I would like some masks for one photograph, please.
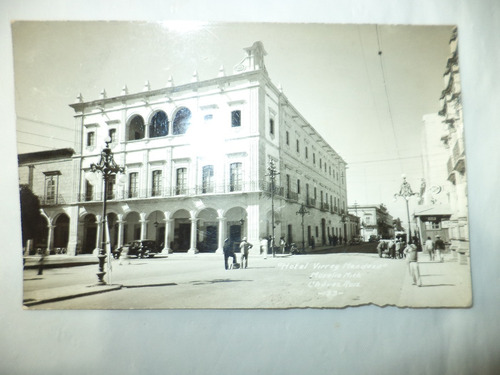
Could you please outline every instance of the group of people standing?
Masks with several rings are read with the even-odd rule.
[[[445,249],[445,244],[443,240],[441,239],[439,235],[437,235],[435,241],[432,241],[431,237],[427,237],[427,239],[424,244],[426,252],[428,253],[430,261],[432,261],[436,260],[440,262],[443,262],[443,254],[442,254]]]
[[[423,286],[422,284],[418,262],[418,250],[416,245],[410,244],[405,248],[404,252],[407,258],[410,276],[411,276],[413,281],[413,285]],[[445,244],[438,234],[434,242],[429,235],[424,245],[425,249],[429,256],[429,260],[432,261],[438,260],[440,262],[444,262],[443,253],[445,249]]]

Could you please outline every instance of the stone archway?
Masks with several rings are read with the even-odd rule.
[[[152,212],[151,212],[147,218],[147,223],[146,238],[155,241],[158,249],[163,249],[165,240],[165,214],[161,211],[157,210]]]
[[[87,214],[80,220],[83,224],[83,236],[81,240],[82,241],[81,250],[80,252],[84,254],[91,254],[96,247],[97,233],[97,227],[96,216],[93,214]]]
[[[197,241],[197,249],[201,252],[215,252],[218,247],[218,234],[219,232],[218,215],[216,210],[211,208],[206,208],[201,211],[198,215],[199,221],[198,220]]]
[[[69,224],[70,220],[69,216],[64,213],[62,213],[55,219],[54,224],[55,225],[54,230],[54,247],[56,253],[65,253],[67,248],[69,236]]]
[[[123,243],[125,244],[131,242],[131,241],[140,239],[141,228],[140,217],[139,213],[133,211],[128,213],[124,219],[123,238]]]
[[[188,211],[184,209],[180,209],[172,215],[173,223],[173,238],[171,242],[170,247],[173,252],[186,252],[190,249],[191,227],[191,217]]]

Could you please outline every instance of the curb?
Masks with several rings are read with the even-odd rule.
[[[38,299],[30,298],[23,300],[23,306],[28,307],[47,303],[56,302],[64,300],[103,293],[122,289],[123,285],[121,284],[112,284],[110,285],[99,285],[81,286],[71,287],[72,290],[80,288],[81,291],[72,292],[67,294],[62,294],[55,296],[47,296],[47,297]],[[56,290],[52,289],[48,294],[57,294],[57,287]],[[95,288],[93,289],[86,289],[88,288]]]

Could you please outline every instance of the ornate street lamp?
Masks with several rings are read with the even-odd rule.
[[[101,153],[99,163],[90,165],[90,171],[94,173],[98,173],[102,174],[103,182],[103,204],[101,228],[102,240],[98,249],[98,258],[99,260],[97,278],[98,276],[98,284],[105,285],[104,276],[106,273],[104,270],[104,264],[106,256],[105,246],[106,242],[106,227],[107,223],[106,214],[106,207],[108,183],[111,178],[117,174],[124,172],[124,168],[117,165],[108,144],[111,143],[111,139],[108,135],[105,140],[105,146]],[[92,179],[91,175],[86,175],[88,180]]]
[[[276,177],[279,173],[277,171],[273,160],[270,160],[267,177],[268,176],[269,176],[271,181],[271,201],[272,207],[271,205],[272,227],[272,233],[271,244],[273,257],[275,257],[275,249],[274,245],[275,237],[275,228],[274,207],[274,199],[275,181]]]
[[[408,243],[411,244],[412,242],[411,231],[411,227],[409,211],[409,201],[410,197],[416,195],[418,196],[419,194],[413,192],[410,185],[406,180],[406,176],[402,175],[403,180],[399,193],[394,194],[394,198],[396,201],[397,197],[401,197],[405,199],[406,205],[408,224],[408,235],[409,233]]]
[[[309,214],[309,211],[307,211],[304,204],[302,203],[300,208],[299,211],[296,212],[296,215],[301,215],[302,236],[302,251],[304,254],[305,250],[305,244],[304,225],[304,216],[307,214]]]

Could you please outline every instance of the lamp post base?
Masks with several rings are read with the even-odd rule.
[[[98,281],[97,284],[100,285],[106,285],[106,280],[105,282],[104,277],[106,273],[104,270],[104,263],[107,256],[104,254],[102,249],[99,250],[98,261],[99,259],[98,268],[99,272],[97,272]]]

